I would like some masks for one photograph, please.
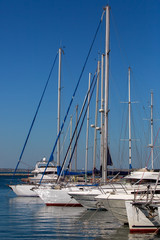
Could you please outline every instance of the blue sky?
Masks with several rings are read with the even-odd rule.
[[[16,165],[45,84],[52,64],[59,47],[65,49],[62,58],[62,92],[61,119],[63,119],[72,94],[81,72],[86,57],[101,16],[104,7],[108,2],[111,7],[110,46],[110,93],[109,102],[110,106],[109,125],[109,140],[114,167],[128,167],[128,142],[121,142],[119,138],[127,138],[127,105],[119,102],[127,100],[127,76],[128,66],[132,67],[131,80],[131,100],[139,102],[132,105],[133,122],[132,134],[133,138],[139,139],[133,149],[133,167],[145,166],[150,152],[146,147],[150,140],[149,122],[142,119],[150,117],[150,91],[153,90],[154,96],[154,118],[159,120],[160,84],[159,62],[160,44],[160,0],[153,0],[97,0],[89,1],[83,0],[79,1],[67,0],[14,0],[0,0],[0,104],[0,168],[14,168]],[[22,159],[21,167],[34,167],[35,163],[45,155],[48,159],[53,147],[57,132],[57,82],[58,62],[57,62],[34,127]],[[88,87],[88,72],[94,73],[99,56],[104,50],[104,38],[105,20],[103,22],[79,87],[73,106],[69,115],[73,114],[76,103],[80,107]],[[85,127],[78,145],[78,167],[83,169],[85,156]],[[90,154],[89,167],[92,168],[93,145],[93,130],[90,129]],[[94,101],[91,107],[90,122],[94,122]],[[156,136],[160,122],[155,120],[154,136]],[[154,151],[156,160],[155,167],[158,168],[158,150]],[[64,138],[68,124],[67,122],[62,138]],[[97,158],[97,168],[99,163]]]

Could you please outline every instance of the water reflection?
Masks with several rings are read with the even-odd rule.
[[[33,197],[29,198],[23,197],[17,197],[13,198],[10,198],[9,201],[8,211],[6,217],[7,225],[10,233],[12,237],[12,239],[25,236],[26,238],[33,239],[37,238],[44,239],[86,239],[105,240],[103,239],[118,240],[120,239],[125,240],[129,239],[130,240],[158,239],[158,236],[151,234],[130,234],[128,226],[123,226],[114,218],[110,212],[106,211],[92,211],[86,210],[82,207],[48,207],[44,205],[40,198]]]
[[[159,235],[157,235],[153,233],[150,233],[146,234],[128,234],[128,239],[131,240],[136,240],[134,239],[139,240],[150,240],[155,239],[153,240],[159,239]]]
[[[17,219],[21,218],[20,221],[23,222],[23,226],[27,226],[26,227],[32,223],[32,228],[35,236],[39,236],[42,234],[48,237],[56,237],[60,239],[65,239],[68,235],[68,238],[79,238],[79,237],[83,238],[94,239],[98,238],[109,239],[112,234],[116,232],[117,229],[120,225],[109,212],[105,211],[89,211],[82,207],[48,207],[44,205],[42,201],[38,198],[23,198],[18,197],[10,199],[10,204],[15,210]],[[23,219],[22,215],[26,217]]]
[[[151,240],[155,239],[153,240],[159,239],[160,235],[157,235],[153,233],[143,234],[131,234],[129,231],[129,227],[126,225],[122,225],[121,227],[117,228],[116,233],[112,235],[110,239],[113,240],[117,240],[121,239],[126,240]]]
[[[44,205],[43,201],[38,197],[13,197],[15,198],[10,198],[9,200],[9,204],[16,204],[18,206],[22,206],[22,205],[24,206],[29,204],[33,205],[32,204],[40,205],[38,204]]]

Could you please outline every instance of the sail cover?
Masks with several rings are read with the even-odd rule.
[[[109,148],[107,148],[107,164],[108,166],[112,166],[113,164],[112,159],[110,153]]]

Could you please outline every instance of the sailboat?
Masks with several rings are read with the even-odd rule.
[[[124,223],[128,221],[126,211],[125,204],[125,200],[132,200],[134,191],[140,188],[141,192],[145,191],[146,185],[149,184],[153,186],[157,179],[158,173],[152,171],[148,171],[146,168],[136,171],[132,172],[122,180],[118,182],[110,181],[102,186],[90,187],[81,188],[80,190],[76,191],[69,192],[68,194],[75,199],[87,209],[93,209],[104,208],[113,212],[113,213],[118,219]],[[131,113],[130,82],[130,66],[128,69],[128,96],[129,118],[129,168],[132,169],[131,154]],[[153,131],[153,127],[152,121],[151,123],[151,144],[150,144],[152,156],[152,168],[153,166],[153,137],[152,135]],[[152,96],[151,99],[151,121],[153,120],[153,116],[152,118],[153,113]],[[138,185],[140,180],[141,186]],[[108,51],[106,56],[109,56]]]
[[[13,191],[17,196],[30,197],[38,197],[37,193],[33,191],[33,188],[38,185],[43,175],[43,179],[42,183],[46,185],[46,184],[53,185],[56,181],[58,174],[58,172],[57,167],[58,165],[58,169],[60,164],[59,158],[60,159],[59,153],[60,149],[60,138],[58,141],[57,161],[57,166],[56,165],[54,165],[53,161],[48,162],[46,158],[44,157],[41,161],[37,162],[35,168],[31,173],[33,176],[26,179],[23,179],[22,183],[14,185],[12,184],[7,185],[13,190]],[[62,50],[63,49],[59,48],[59,65],[58,84],[58,117],[57,126],[59,132],[60,120],[60,101],[61,81],[61,60]],[[44,90],[39,104],[38,107],[39,108],[40,105],[51,75],[57,56],[56,54],[56,57],[50,73]],[[24,148],[23,148],[17,167],[19,163],[24,149]],[[36,117],[36,115],[35,115],[31,128],[32,128],[34,122]],[[27,139],[24,146],[26,145],[31,129],[30,130]],[[38,109],[37,109],[36,114],[38,113]],[[46,168],[47,165],[47,170]]]
[[[160,173],[160,171],[157,178],[157,180],[153,189],[152,190],[148,184],[146,191],[143,193],[143,197],[139,195],[139,191],[135,192],[135,195],[133,200],[131,200],[125,201],[125,205],[126,209],[130,232],[133,233],[137,233],[135,232],[142,233],[153,233],[151,232],[158,233],[160,230],[160,189],[158,185],[159,181]]]
[[[62,182],[61,180],[61,176],[62,172],[66,172],[66,170],[64,170],[65,163],[67,159],[68,153],[69,149],[70,151],[70,146],[72,142],[70,141],[68,148],[65,155],[64,160],[55,185],[50,187],[51,186],[45,186],[45,188],[38,187],[36,188],[35,186],[34,190],[44,202],[47,206],[82,206],[82,205],[69,195],[68,194],[69,191],[78,191],[81,187],[86,185],[84,181],[84,177],[81,182],[68,182],[66,181]],[[88,90],[82,106],[81,112],[77,123],[78,124],[84,108],[85,102],[87,102],[87,99],[90,92],[91,91],[91,94],[89,98],[83,118],[81,124],[72,152],[67,169],[67,171],[70,167],[71,160],[74,152],[75,147],[77,143],[82,127],[87,111],[90,101],[92,97],[96,81],[95,76],[92,81],[92,86],[91,90],[90,88]],[[76,133],[77,125],[76,126],[71,139],[73,142],[74,134]],[[87,175],[88,171],[84,173]],[[94,87],[93,85],[94,82]]]
[[[149,171],[145,168],[142,170],[136,171],[125,177],[126,180],[137,180],[137,184],[133,185],[132,189],[131,189],[125,193],[121,191],[114,191],[106,194],[102,194],[96,197],[96,199],[99,203],[103,204],[105,208],[112,212],[115,217],[123,223],[127,223],[130,221],[131,217],[131,213],[130,211],[132,207],[132,214],[134,215],[135,208],[137,208],[143,205],[147,200],[147,194],[146,196],[147,190],[145,189],[149,188],[150,194],[151,197],[151,193],[154,191],[155,187],[155,183],[156,185],[156,190],[155,194],[154,199],[155,202],[159,201],[160,197],[160,187],[159,172],[155,172],[153,169]],[[153,95],[151,93],[151,133],[153,132],[153,128],[152,130],[153,124],[153,110],[152,99]],[[151,148],[150,156],[154,157],[153,156],[153,149],[154,145],[152,140],[153,138],[152,133],[151,136],[151,142],[152,144],[149,145]],[[138,203],[136,203],[132,204],[135,199],[135,192],[137,197],[136,199]],[[152,168],[153,166],[153,157],[152,160]],[[135,225],[131,223],[130,226],[133,225],[131,226]],[[160,130],[159,128],[159,130],[157,135],[157,137]],[[126,206],[127,208],[129,210],[126,210]],[[127,211],[128,213],[128,218],[127,215]],[[133,229],[136,230],[136,228]]]
[[[60,185],[58,184],[57,186],[49,188],[46,187],[45,189],[37,188],[34,190],[40,197],[45,203],[47,205],[51,205],[55,206],[60,205],[70,206],[70,204],[73,206],[82,205],[73,198],[67,193],[74,189],[74,191],[78,191],[81,187],[85,187],[84,184],[85,183],[77,185],[72,183],[65,186]],[[108,21],[108,12],[109,7],[107,6],[105,10],[106,12],[106,17]],[[89,89],[88,94],[92,91],[93,93],[93,86],[91,91],[91,89]],[[107,69],[106,71],[106,77],[108,74]],[[91,97],[90,98],[88,104],[89,107],[89,104]],[[107,103],[106,105],[106,109],[108,107]],[[108,31],[107,33],[107,39],[108,37]],[[107,54],[109,51],[110,50],[107,50]],[[102,21],[102,17],[101,19],[100,23]],[[91,85],[93,85],[93,80],[92,83]],[[108,58],[106,55],[106,59]],[[86,112],[87,114],[87,110],[86,108]],[[108,112],[107,109],[106,112]],[[109,32],[109,27],[108,30]],[[106,63],[107,65],[107,60]],[[63,166],[62,169],[63,171]],[[93,186],[92,183],[91,185]],[[104,12],[103,13],[104,15]],[[109,48],[109,45],[108,46]],[[94,85],[95,87],[95,84]],[[83,110],[83,107],[82,108]]]
[[[149,199],[142,199],[138,200],[137,198],[137,201],[126,201],[125,203],[127,214],[128,221],[129,225],[130,233],[159,233],[160,229],[160,203],[159,199],[155,199],[150,202],[146,201]]]
[[[108,99],[109,71],[109,38],[110,18],[110,7],[106,5],[106,34],[105,65],[105,110],[103,110],[103,87],[101,87],[101,113],[103,113],[105,118],[104,119],[104,132],[103,129],[103,118],[101,118],[101,146],[102,144],[101,151],[101,155],[102,161],[101,159],[102,169],[103,184],[102,186],[92,187],[85,188],[85,189],[81,188],[81,191],[73,191],[68,194],[74,198],[86,208],[88,209],[92,209],[103,208],[103,205],[98,203],[97,199],[95,197],[103,193],[112,192],[113,188],[118,190],[119,188],[122,192],[123,187],[121,187],[121,182],[119,183],[113,183],[114,179],[113,180],[106,183],[107,175],[107,168],[106,170],[107,165],[111,165],[111,160],[109,164],[110,156],[108,146],[108,139],[107,141],[108,133]],[[102,75],[101,84],[103,84],[103,56],[102,59]],[[132,184],[128,184],[126,188],[132,188]],[[129,159],[129,165],[131,169],[131,156]],[[131,146],[129,146],[130,152],[131,154]],[[131,139],[128,144],[131,145]],[[129,102],[130,104],[130,100],[129,98]],[[129,135],[129,139],[131,138]],[[130,72],[130,67],[129,70]]]
[[[135,197],[135,193],[137,192],[137,200],[141,200],[145,201],[146,199],[146,194],[145,196],[146,190],[148,185],[150,185],[150,190],[153,191],[157,179],[158,173],[148,172],[149,174],[147,178],[143,177],[143,172],[141,172],[142,177],[143,181],[138,179],[138,180],[136,185],[133,185],[129,188],[125,188],[125,184],[124,187],[124,191],[123,188],[122,188],[118,190],[116,188],[111,191],[107,193],[102,194],[95,197],[99,205],[103,205],[105,209],[106,209],[112,213],[115,217],[117,219],[121,222],[125,224],[129,222],[128,221],[127,215],[125,202],[128,201],[133,201]],[[158,192],[160,190],[160,186],[159,187],[158,185],[157,190]],[[139,184],[139,180],[141,182],[141,184]],[[158,195],[159,199],[160,195]]]

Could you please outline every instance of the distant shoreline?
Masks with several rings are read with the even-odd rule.
[[[12,176],[15,170],[15,169],[4,168],[0,168],[0,176]],[[28,170],[24,169],[18,169],[15,174],[17,176],[26,176],[31,175],[31,173],[32,169]]]
[[[0,168],[0,172],[14,172],[15,170],[16,169],[8,168]],[[34,169],[17,169],[17,172],[30,172]]]
[[[30,176],[32,174],[28,173],[30,174],[26,173],[15,173],[15,176]],[[7,173],[3,172],[5,173],[1,172],[0,171],[0,176],[12,176],[14,174],[12,173],[7,172],[9,173]]]

